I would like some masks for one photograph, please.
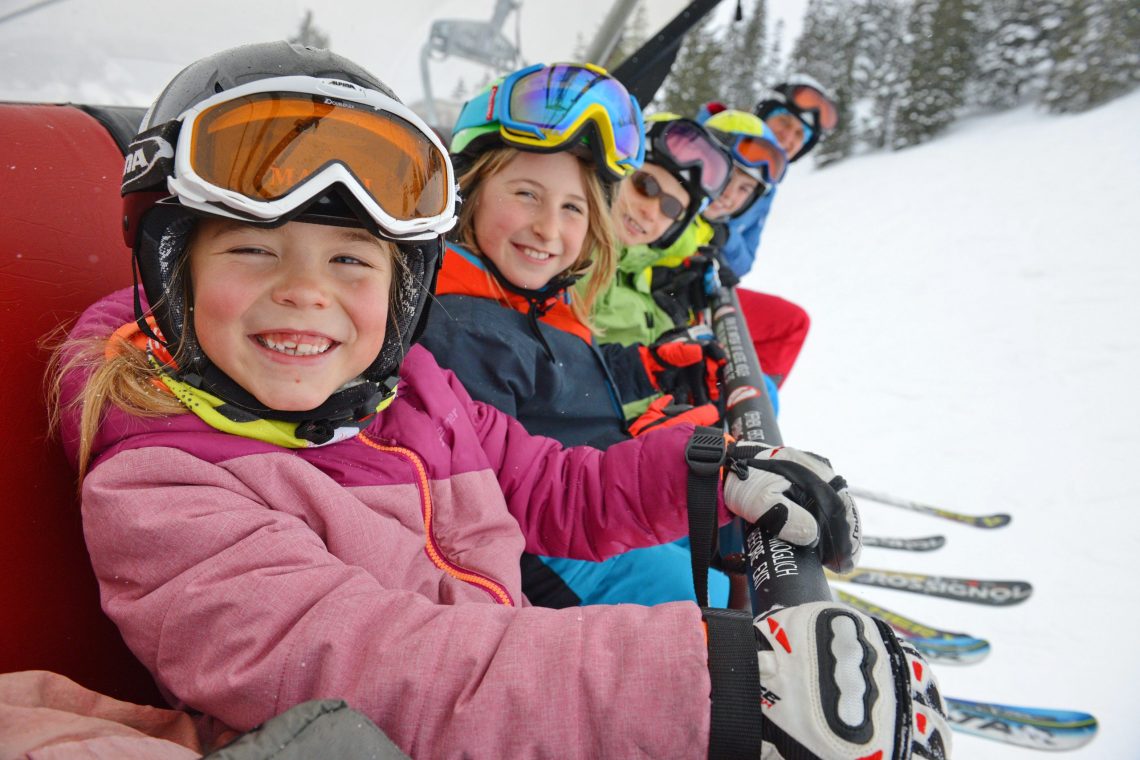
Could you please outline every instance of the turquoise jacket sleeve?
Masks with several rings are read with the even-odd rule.
[[[773,187],[772,191],[760,198],[746,211],[739,217],[728,222],[729,237],[722,250],[725,259],[738,277],[743,277],[753,266],[760,242],[761,234],[771,207],[777,188]]]

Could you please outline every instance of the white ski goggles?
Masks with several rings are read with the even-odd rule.
[[[449,156],[436,134],[409,108],[382,93],[339,80],[292,76],[259,80],[218,94],[181,113],[172,173],[166,185],[183,206],[242,221],[271,222],[288,218],[339,182],[385,235],[401,240],[428,240],[447,232],[455,225],[456,186]]]

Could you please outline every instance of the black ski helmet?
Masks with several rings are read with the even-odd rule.
[[[836,125],[826,126],[818,110],[806,109],[797,106],[795,102],[795,93],[799,87],[814,92],[829,106],[833,119],[837,108],[833,98],[819,82],[807,74],[798,73],[789,76],[788,80],[772,86],[757,104],[753,111],[756,115],[765,120],[778,111],[785,111],[801,120],[810,132],[804,143],[795,155],[789,156],[789,162],[794,162],[811,151],[827,131]]]
[[[335,184],[295,213],[263,223],[272,227],[294,219],[323,223],[364,227],[395,243],[404,265],[395,267],[393,276],[401,278],[381,352],[356,382],[337,392],[318,408],[305,412],[286,412],[268,409],[210,362],[199,347],[188,313],[185,255],[195,220],[210,213],[186,208],[168,188],[168,179],[173,178],[179,119],[191,107],[235,87],[270,78],[296,76],[335,81],[377,92],[399,102],[390,89],[365,69],[332,52],[280,41],[239,46],[202,59],[179,71],[150,107],[128,152],[122,188],[124,203],[124,237],[132,250],[141,284],[165,345],[178,362],[178,376],[250,412],[282,420],[313,423],[307,428],[323,428],[351,416],[359,419],[363,411],[394,391],[400,364],[409,347],[422,331],[442,251],[442,235],[426,240],[400,240],[386,234],[363,212],[348,189]],[[446,151],[442,152],[448,183],[455,183]],[[135,305],[141,329],[149,331],[140,307]]]
[[[676,242],[706,205],[723,191],[731,177],[732,157],[705,127],[695,121],[670,112],[662,112],[646,118],[646,162],[660,166],[679,181],[689,195],[689,203],[684,213],[667,228],[665,232],[650,244],[653,248],[666,249]],[[662,143],[663,134],[675,122],[683,122],[702,136],[722,154],[727,168],[722,182],[714,195],[704,190],[701,164],[680,165],[670,154]]]

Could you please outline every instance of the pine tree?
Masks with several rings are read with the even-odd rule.
[[[785,32],[785,23],[783,18],[779,18],[775,25],[768,52],[767,67],[768,75],[764,77],[764,81],[775,81],[784,78],[784,61],[783,40]]]
[[[724,91],[724,75],[721,56],[722,43],[718,31],[714,27],[714,17],[710,14],[702,23],[689,31],[682,45],[675,62],[662,88],[661,102],[665,110],[689,116],[695,114],[702,105],[711,100],[719,99]]]
[[[1052,112],[1078,112],[1092,108],[1133,90],[1140,81],[1140,50],[1137,45],[1140,35],[1140,10],[1132,0],[1093,0],[1076,8],[1068,7],[1059,27],[1053,53],[1055,63],[1042,99],[1043,104]]]
[[[289,38],[289,42],[296,43],[311,47],[317,48],[328,49],[330,39],[328,34],[324,32],[313,23],[313,12],[307,9],[298,31],[294,36]]]
[[[724,89],[719,98],[729,106],[750,112],[759,99],[762,89],[763,75],[767,68],[766,44],[766,29],[767,17],[766,0],[753,0],[750,12],[746,12],[744,19],[732,23],[727,29],[724,62]]]
[[[851,96],[844,114],[854,135],[854,150],[861,148],[880,149],[889,145],[892,136],[895,104],[900,95],[904,56],[902,38],[905,16],[899,0],[862,0],[856,20],[856,46],[851,79]]]
[[[827,88],[837,105],[841,116],[839,126],[820,142],[813,154],[817,165],[826,165],[850,155],[854,144],[854,137],[849,118],[853,96],[853,75],[857,32],[853,11],[856,5],[850,0],[809,0],[803,31],[794,48],[789,60],[789,77],[799,73],[810,75]]]
[[[583,34],[579,31],[576,35],[574,48],[569,59],[576,62],[584,62],[586,58],[587,48],[587,44]]]
[[[461,103],[467,100],[468,96],[468,90],[464,80],[461,76],[457,81],[455,86],[451,94],[451,100]]]
[[[959,108],[963,105],[966,85],[973,73],[976,11],[975,0],[916,0],[911,9],[905,40],[909,60],[897,111],[892,145],[895,149],[921,143],[940,133],[957,117]]]
[[[1062,0],[993,0],[983,6],[979,15],[978,33],[981,39],[976,64],[977,75],[970,101],[984,107],[1007,108],[1037,98],[1044,89],[1053,63],[1051,46],[1057,29],[1061,24]]]

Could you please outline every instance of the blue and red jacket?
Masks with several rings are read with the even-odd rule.
[[[449,243],[437,281],[436,298],[420,343],[431,351],[440,365],[453,371],[473,395],[518,419],[530,433],[557,438],[564,446],[587,445],[602,449],[629,437],[620,404],[657,393],[646,376],[637,351],[618,346],[600,348],[589,329],[578,320],[563,296],[552,298],[537,325],[542,340],[534,333],[527,316],[531,304],[525,298],[502,289],[476,255]]]

